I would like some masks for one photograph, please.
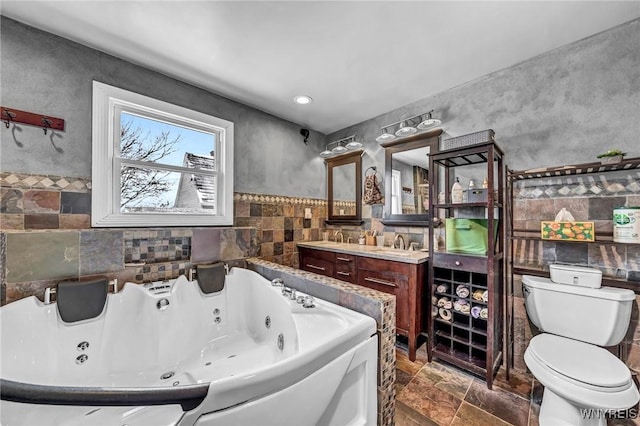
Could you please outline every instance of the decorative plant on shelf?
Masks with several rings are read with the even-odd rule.
[[[622,151],[618,149],[610,150],[606,152],[597,156],[601,161],[602,164],[611,164],[620,162],[626,154],[622,152]]]

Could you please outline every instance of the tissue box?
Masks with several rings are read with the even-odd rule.
[[[545,240],[578,241],[595,241],[595,233],[594,222],[569,222],[541,221],[541,238]]]

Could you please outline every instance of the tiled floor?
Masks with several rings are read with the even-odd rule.
[[[438,425],[491,426],[511,425],[520,426],[538,426],[539,405],[542,395],[542,388],[530,375],[520,374],[512,374],[508,384],[501,372],[494,382],[493,390],[488,390],[484,381],[461,370],[439,361],[428,363],[424,344],[418,352],[416,361],[412,362],[408,359],[406,351],[400,348],[396,349],[397,362],[396,377],[396,426]]]

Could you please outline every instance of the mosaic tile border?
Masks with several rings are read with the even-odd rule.
[[[396,369],[395,346],[395,296],[327,277],[255,258],[246,259],[247,267],[259,273],[268,279],[281,278],[291,287],[372,317],[376,320],[379,338],[378,397],[378,425],[393,425],[395,417],[395,377]]]
[[[22,173],[6,172],[0,172],[0,186],[6,187],[26,189],[38,189],[55,190],[77,192],[91,192],[91,179],[79,177],[68,177],[52,175],[39,175]]]
[[[635,195],[640,194],[640,171],[622,171],[620,172],[611,172],[607,175],[601,174],[571,176],[556,178],[544,178],[516,181],[514,185],[514,199],[537,199],[563,197],[594,197]]]
[[[283,196],[259,194],[235,192],[234,195],[234,200],[238,200],[245,201],[263,203],[283,203],[318,206],[327,206],[327,201],[323,199],[319,199],[296,197]]]

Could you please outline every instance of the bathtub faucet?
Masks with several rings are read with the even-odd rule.
[[[46,304],[47,305],[52,303],[51,296],[56,294],[56,288],[54,287],[48,287],[45,289],[44,296],[44,304]]]
[[[282,290],[282,295],[292,300],[296,300],[297,297],[295,289],[284,286]]]

